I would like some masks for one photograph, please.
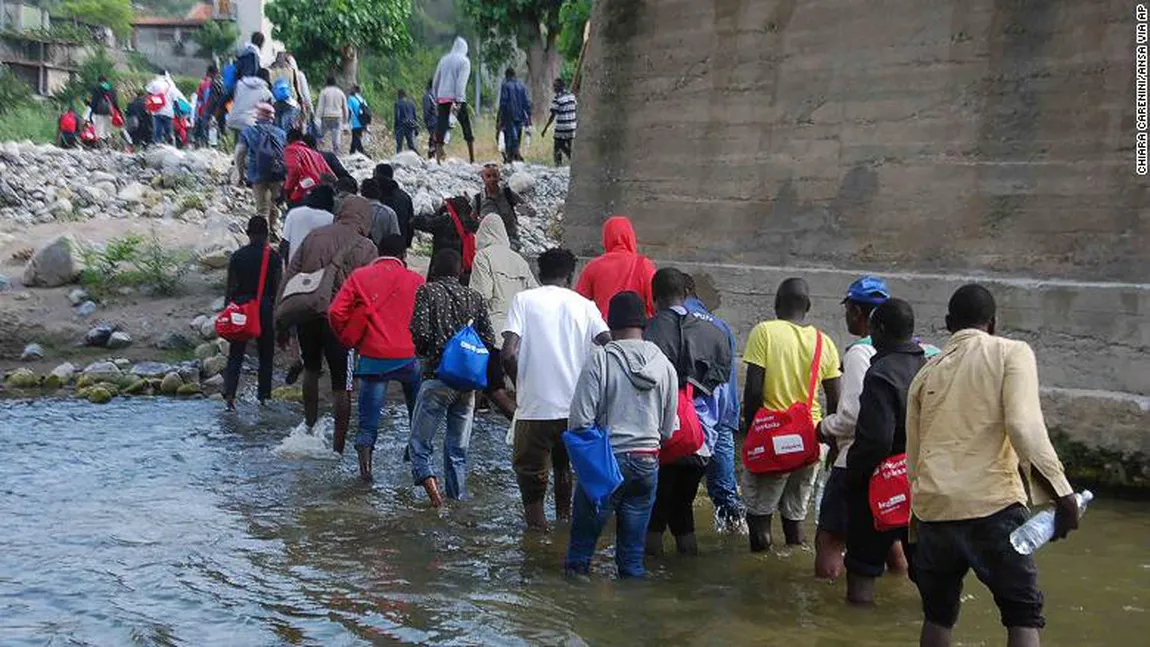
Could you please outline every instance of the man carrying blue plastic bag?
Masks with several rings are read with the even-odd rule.
[[[607,433],[623,478],[622,484],[605,500],[593,501],[585,490],[575,461],[579,483],[575,494],[574,511],[565,569],[569,575],[588,575],[597,539],[613,511],[617,521],[615,558],[619,577],[643,577],[645,572],[643,560],[646,531],[656,496],[660,445],[671,436],[676,425],[678,379],[674,368],[656,345],[642,339],[646,321],[644,300],[635,292],[622,292],[611,299],[607,321],[613,341],[601,349],[595,349],[580,375],[570,409],[569,429],[576,430],[598,427]]]
[[[428,282],[417,291],[410,329],[416,352],[421,360],[423,378],[413,411],[409,449],[414,484],[424,486],[434,508],[441,506],[444,500],[431,462],[435,433],[446,424],[444,443],[444,479],[446,496],[451,499],[462,499],[466,493],[467,455],[472,427],[476,389],[484,388],[487,350],[494,346],[494,335],[487,310],[481,295],[458,282],[463,269],[459,252],[448,249],[437,252],[431,260]]]

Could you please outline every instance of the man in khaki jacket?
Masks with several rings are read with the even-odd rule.
[[[1055,499],[1055,540],[1078,528],[1078,504],[1049,438],[1040,407],[1036,359],[1027,343],[994,336],[997,312],[993,296],[984,287],[971,284],[958,289],[950,299],[946,321],[952,337],[941,353],[929,361],[911,384],[907,398],[907,465],[911,486],[913,517],[910,540],[917,545],[911,566],[922,600],[925,618],[921,636],[921,646],[948,646],[958,617],[963,579],[969,569],[992,591],[1011,647],[1040,645],[1039,630],[1044,626],[1042,593],[1038,590],[1036,566],[1032,556],[1019,554],[1010,544],[1009,534],[1028,520],[1028,492],[1035,505]]]

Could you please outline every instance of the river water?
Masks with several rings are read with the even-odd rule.
[[[853,609],[843,603],[843,583],[821,583],[811,577],[813,554],[805,548],[751,556],[743,538],[719,537],[709,530],[709,502],[698,499],[701,558],[649,560],[652,576],[645,582],[616,582],[607,544],[600,549],[592,582],[568,583],[560,573],[567,532],[562,528],[552,537],[524,536],[502,423],[481,419],[472,442],[472,500],[437,511],[429,509],[401,460],[406,427],[398,407],[390,405],[381,432],[374,486],[359,485],[351,455],[340,462],[296,427],[300,413],[293,407],[258,409],[251,405],[229,415],[215,402],[132,399],[99,407],[70,401],[0,402],[0,645],[351,645],[374,644],[618,645],[644,643],[814,646],[908,644],[916,640],[920,617],[916,592],[906,579],[883,578],[876,609]],[[1069,540],[1043,549],[1038,558],[1047,599],[1047,645],[1145,645],[1150,634],[1150,506],[1101,500],[1091,506],[1082,530]],[[989,593],[970,577],[956,639],[962,645],[999,645],[1004,639]]]

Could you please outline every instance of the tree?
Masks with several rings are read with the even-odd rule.
[[[326,0],[320,3],[313,0],[275,0],[265,8],[266,17],[274,24],[273,37],[283,42],[311,75],[324,75],[329,71],[338,69],[337,77],[345,88],[358,81],[358,62],[360,49],[366,49],[378,54],[387,54],[409,47],[411,42],[406,25],[411,9],[410,0]]]
[[[222,58],[233,51],[239,36],[238,30],[234,22],[227,20],[214,20],[206,23],[198,30],[194,31],[191,37],[200,47],[202,52],[215,58]]]
[[[583,4],[582,0],[460,0],[464,11],[478,25],[484,40],[483,51],[499,51],[512,42],[527,53],[527,83],[532,99],[535,121],[542,121],[546,117],[550,101],[552,83],[559,73],[561,61],[558,39],[565,25],[561,14],[565,5],[570,3]]]
[[[130,0],[64,0],[59,7],[60,15],[85,23],[109,27],[118,38],[125,38],[131,35],[134,14]]]

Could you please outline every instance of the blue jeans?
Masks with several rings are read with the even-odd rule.
[[[616,455],[624,481],[605,503],[597,510],[581,486],[576,488],[573,517],[565,568],[570,573],[589,574],[591,558],[595,550],[597,541],[612,512],[616,515],[617,530],[615,556],[619,577],[642,577],[646,574],[643,561],[646,531],[655,501],[658,482],[659,461],[656,455],[620,453]]]
[[[359,428],[355,441],[355,448],[374,447],[378,436],[378,429],[381,410],[388,386],[391,381],[397,381],[401,383],[410,420],[413,415],[416,400],[420,385],[419,366],[417,362],[411,372],[411,376],[397,377],[359,376],[360,388],[358,403]]]
[[[170,143],[173,136],[173,117],[157,115],[153,115],[153,143]]]
[[[712,500],[718,516],[725,519],[742,519],[745,515],[745,509],[737,490],[737,481],[735,473],[735,460],[734,433],[730,428],[720,425],[717,429],[717,436],[712,458],[706,470],[706,482],[708,495]]]
[[[475,391],[457,391],[438,379],[430,378],[423,381],[419,389],[412,420],[409,448],[413,480],[416,485],[422,484],[426,479],[436,475],[430,463],[434,448],[433,444],[435,435],[440,427],[446,422],[446,434],[444,440],[444,479],[446,496],[451,499],[464,498],[466,491],[467,455],[472,427],[475,396]]]

